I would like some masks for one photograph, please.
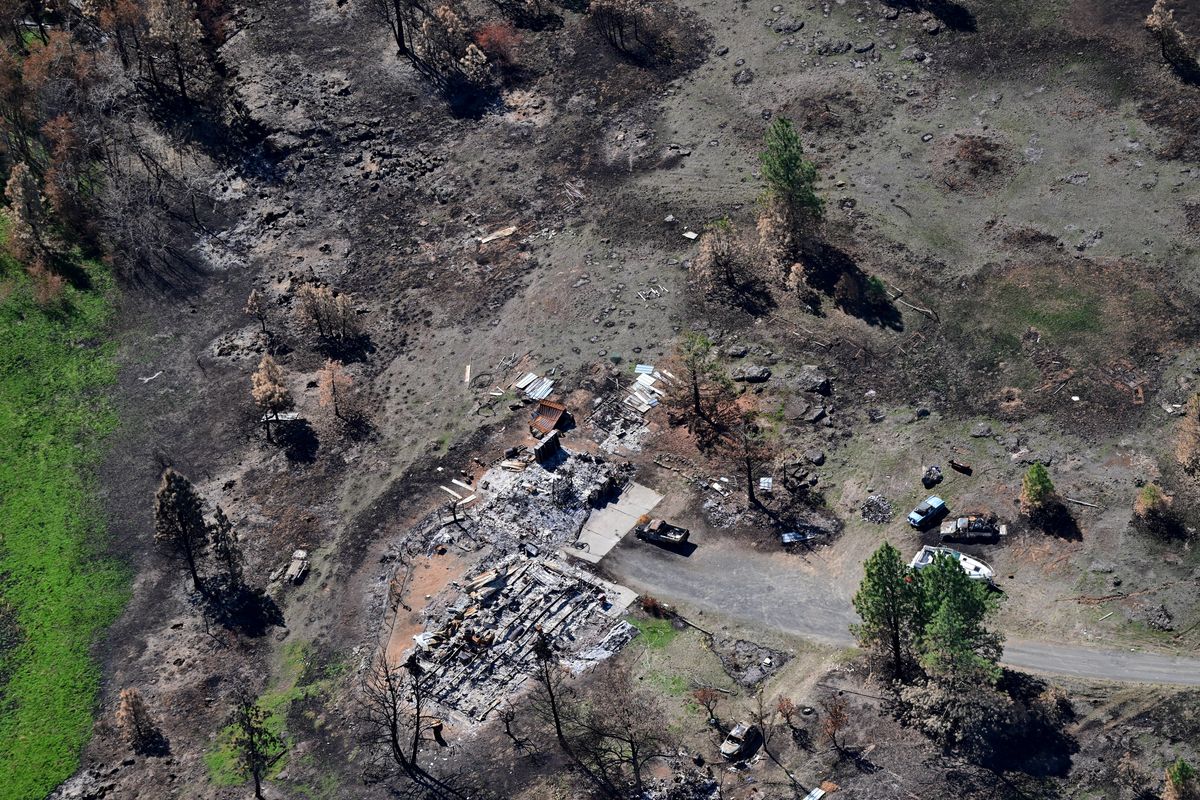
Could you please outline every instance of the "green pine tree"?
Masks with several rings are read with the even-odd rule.
[[[202,498],[188,479],[171,467],[164,472],[155,497],[155,543],[171,557],[182,562],[192,579],[195,590],[203,594],[206,590],[199,571],[199,563],[209,545],[209,530],[203,518]]]
[[[1023,479],[1021,497],[1022,506],[1027,511],[1034,511],[1042,508],[1054,497],[1055,489],[1045,466],[1039,462],[1035,462],[1030,467]]]
[[[940,553],[932,564],[920,573],[924,623],[918,645],[921,666],[934,678],[953,685],[994,684],[1002,674],[998,662],[1002,649],[1002,637],[986,628],[986,622],[996,611],[996,600],[983,583],[971,579],[962,569],[955,557]]]
[[[762,175],[767,185],[768,193],[782,200],[795,217],[805,213],[819,219],[823,213],[823,201],[815,194],[816,165],[805,158],[802,143],[790,120],[783,117],[777,117],[769,128],[765,140],[766,149],[761,153]]]
[[[262,781],[272,767],[286,753],[284,740],[268,726],[268,713],[249,696],[238,697],[232,720],[232,747],[235,754],[235,768],[243,778],[252,779],[255,787],[255,798],[263,800]]]
[[[850,627],[862,647],[881,653],[887,660],[895,680],[903,680],[908,673],[922,610],[920,584],[896,548],[886,541],[865,563],[865,574],[852,603],[863,622]]]

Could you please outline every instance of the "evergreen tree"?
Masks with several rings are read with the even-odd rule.
[[[1181,757],[1174,762],[1165,771],[1166,780],[1162,800],[1197,800],[1200,796],[1200,787],[1196,769]]]
[[[209,528],[213,553],[218,560],[225,575],[227,586],[230,590],[242,587],[242,556],[236,531],[221,507],[217,505]]]
[[[956,558],[940,553],[920,574],[923,625],[918,643],[921,666],[933,677],[952,685],[962,686],[983,683],[994,684],[1001,674],[998,662],[1002,649],[1002,637],[986,629],[986,621],[996,612],[996,601],[983,583],[973,580],[963,571]]]
[[[1045,466],[1039,462],[1034,462],[1025,474],[1022,484],[1021,501],[1023,509],[1027,512],[1036,511],[1045,507],[1054,497],[1055,489]]]
[[[188,479],[172,468],[168,468],[163,474],[155,499],[155,542],[171,556],[183,562],[192,579],[195,590],[203,594],[207,593],[199,572],[199,561],[209,545],[209,530],[203,518],[202,499]]]
[[[242,777],[253,779],[256,799],[263,800],[262,781],[270,769],[285,754],[284,740],[267,725],[268,713],[256,704],[252,697],[244,695],[237,700],[232,719],[232,745],[235,756],[235,768]]]
[[[909,672],[915,641],[920,632],[919,623],[922,610],[920,584],[896,548],[885,541],[865,563],[865,575],[853,600],[854,606],[862,621],[851,628],[861,646],[885,655],[894,679],[903,680]]]
[[[815,194],[816,168],[814,163],[805,159],[802,143],[790,120],[784,117],[777,117],[769,128],[765,142],[765,149],[761,155],[762,173],[769,194],[783,201],[793,216],[793,222],[805,215],[818,219],[823,215],[823,201]]]

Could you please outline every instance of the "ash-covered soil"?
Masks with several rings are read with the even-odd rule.
[[[455,116],[358,4],[316,0],[304,4],[248,3],[224,52],[252,118],[270,132],[261,159],[215,179],[235,218],[207,244],[208,270],[186,296],[128,294],[122,320],[121,427],[101,479],[118,549],[139,571],[130,608],[103,645],[106,719],[120,689],[137,684],[153,700],[174,755],[127,764],[107,721],[85,757],[117,796],[226,797],[242,791],[214,786],[204,761],[235,688],[268,689],[290,642],[312,642],[316,653],[354,665],[378,642],[380,562],[394,539],[441,501],[439,465],[452,475],[524,438],[521,414],[489,394],[523,369],[553,376],[565,393],[595,373],[597,363],[663,362],[682,329],[707,330],[725,351],[741,343],[754,364],[772,366],[763,397],[806,404],[786,426],[790,450],[828,454],[820,485],[849,527],[837,561],[856,563],[880,538],[858,511],[868,494],[882,493],[903,513],[921,470],[981,419],[997,427],[974,451],[1001,466],[961,497],[1011,514],[1022,451],[1054,452],[1065,485],[1103,508],[1080,511],[1083,540],[1056,569],[1038,538],[997,555],[998,566],[1039,565],[1005,622],[1026,625],[1067,594],[1108,594],[1113,573],[1147,593],[1135,601],[1169,605],[1177,633],[1196,630],[1193,552],[1139,574],[1136,565],[1163,553],[1127,531],[1134,481],[1159,474],[1170,405],[1194,389],[1200,94],[1176,82],[1139,26],[1148,3],[965,1],[941,19],[871,1],[683,3],[694,59],[663,73],[623,60],[574,12],[562,11],[562,28],[522,32],[521,68],[496,107],[479,117]],[[793,116],[820,173],[830,259],[882,278],[906,302],[885,319],[810,300],[774,281],[755,311],[703,299],[686,280],[695,245],[681,234],[724,216],[751,232],[759,198],[758,151],[771,118]],[[312,574],[302,587],[271,586],[287,625],[257,639],[203,627],[175,577],[151,552],[151,495],[165,464],[182,470],[239,525],[253,578],[261,582],[299,546],[311,552]],[[327,357],[295,323],[291,289],[312,277],[351,294],[369,339],[347,368],[370,410],[367,430],[349,431],[317,404],[316,372]],[[301,752],[279,784],[299,792],[334,774],[333,797],[375,796],[345,760],[353,750],[343,693],[330,694],[305,718],[329,721],[297,736]],[[268,348],[283,366],[308,430],[284,447],[265,442],[249,397],[249,374]],[[1098,616],[1076,609],[1040,623],[1047,635],[1081,636]],[[820,367],[836,387],[832,399],[813,399],[799,388],[801,364]],[[251,287],[268,298],[268,339],[241,310]],[[1150,646],[1180,647],[1160,636]]]

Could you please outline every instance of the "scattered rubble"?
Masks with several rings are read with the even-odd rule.
[[[878,524],[885,524],[891,522],[896,514],[892,505],[883,495],[869,495],[862,505],[861,514],[864,520]]]

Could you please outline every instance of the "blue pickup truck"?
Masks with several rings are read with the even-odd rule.
[[[920,530],[927,529],[946,515],[948,509],[944,501],[939,496],[929,496],[910,512],[907,518],[911,527]]]

